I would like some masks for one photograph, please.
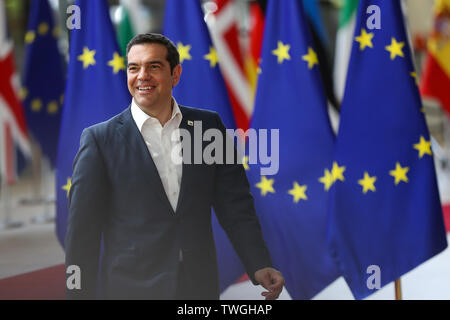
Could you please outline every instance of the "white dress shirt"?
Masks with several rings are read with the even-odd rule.
[[[182,114],[175,99],[173,98],[172,118],[162,126],[158,119],[147,115],[132,99],[131,110],[132,116],[147,145],[150,154],[154,162],[162,182],[165,192],[175,213],[178,201],[182,172],[182,164],[172,161],[171,155],[173,148],[177,147],[181,151],[180,141],[179,126],[182,120]],[[177,138],[173,142],[171,138],[174,131]]]

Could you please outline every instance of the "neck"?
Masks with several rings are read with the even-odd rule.
[[[157,109],[151,109],[143,107],[139,105],[135,102],[138,107],[144,112],[148,115],[154,118],[158,119],[163,127],[165,123],[170,120],[173,110],[173,100],[174,99],[170,98],[169,102],[163,106]]]

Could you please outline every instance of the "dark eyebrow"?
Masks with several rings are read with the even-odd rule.
[[[152,60],[154,61],[150,61],[145,63],[146,65],[157,64],[163,66],[163,63],[159,60]],[[138,66],[138,64],[134,62],[129,62],[127,65],[127,67],[134,66]]]
[[[145,64],[158,64],[162,66],[164,64],[159,60],[153,60],[155,61],[150,61]]]

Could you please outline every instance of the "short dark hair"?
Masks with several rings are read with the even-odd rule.
[[[126,48],[126,52],[127,56],[132,46],[139,44],[152,43],[157,43],[162,45],[167,48],[167,53],[166,60],[170,63],[171,72],[173,72],[173,69],[180,63],[180,59],[178,51],[174,44],[171,40],[164,36],[160,34],[154,33],[146,33],[144,34],[139,34],[133,37],[128,43]]]

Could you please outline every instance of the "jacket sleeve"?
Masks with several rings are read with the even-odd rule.
[[[106,215],[109,191],[109,185],[105,167],[95,137],[90,129],[85,129],[81,136],[79,150],[75,158],[73,166],[72,184],[69,195],[69,213],[67,231],[65,239],[65,248],[66,256],[65,261],[67,269],[71,264],[80,267],[81,289],[66,289],[67,299],[96,299],[96,294],[98,270],[100,254],[100,246],[102,235],[102,228]]]
[[[246,174],[242,164],[238,164],[236,160],[238,156],[236,149],[234,149],[234,164],[217,164],[215,189],[213,206],[220,224],[225,231],[239,257],[243,263],[248,275],[254,284],[258,284],[254,278],[255,271],[265,267],[272,267],[271,259],[263,237],[259,221],[256,214],[254,204],[254,200],[251,194]],[[222,131],[222,133],[226,138],[226,129],[218,114],[216,119],[218,128]],[[224,155],[226,151],[224,146]]]

